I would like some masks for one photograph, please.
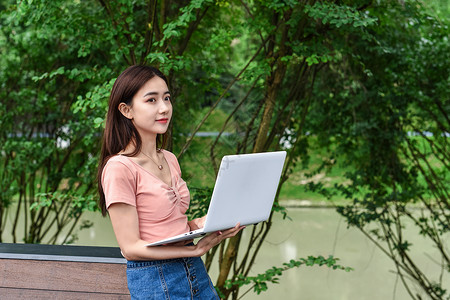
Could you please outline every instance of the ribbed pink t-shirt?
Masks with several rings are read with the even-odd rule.
[[[102,172],[102,185],[105,195],[107,209],[112,203],[125,203],[136,207],[138,215],[140,236],[142,240],[149,242],[154,242],[175,235],[190,231],[186,214],[190,200],[190,196],[189,191],[185,182],[181,177],[181,170],[175,155],[167,151],[161,150],[169,166],[172,180],[172,186],[168,185],[156,176],[139,165],[126,156],[122,155],[116,155],[109,159]]]

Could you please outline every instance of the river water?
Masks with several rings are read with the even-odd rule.
[[[243,299],[251,300],[274,299],[340,300],[365,299],[371,300],[380,299],[394,299],[401,300],[410,298],[400,280],[395,273],[395,266],[383,253],[358,230],[352,228],[348,229],[344,220],[331,208],[288,208],[288,214],[292,220],[282,220],[281,215],[276,215],[272,228],[255,263],[252,275],[263,272],[273,266],[280,266],[285,262],[302,257],[321,255],[325,257],[331,255],[340,259],[338,263],[344,266],[353,267],[353,271],[332,270],[326,267],[302,267],[286,271],[281,277],[279,284],[270,284],[267,291],[258,296],[252,292],[248,293]],[[86,213],[83,219],[93,221],[94,227],[82,230],[78,234],[77,245],[100,246],[117,246],[109,219],[101,217],[100,213]],[[441,271],[439,265],[432,259],[438,255],[437,250],[430,246],[424,238],[413,232],[414,228],[408,229],[414,236],[408,239],[413,245],[415,261],[426,274],[433,274],[433,280],[437,280]],[[447,290],[450,289],[448,273],[443,275]],[[211,276],[215,280],[217,271],[212,267]],[[450,247],[450,238],[447,237],[447,247]],[[243,287],[240,291],[244,292],[247,288]],[[7,237],[3,242],[8,242]],[[244,229],[244,240],[246,234]]]

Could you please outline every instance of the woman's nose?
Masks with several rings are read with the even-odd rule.
[[[160,114],[161,113],[166,113],[170,111],[171,107],[171,106],[170,102],[162,101],[161,100],[159,107]]]

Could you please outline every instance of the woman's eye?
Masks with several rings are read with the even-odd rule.
[[[170,96],[166,96],[165,99],[167,101],[171,101],[171,97]]]
[[[151,98],[146,101],[148,102],[153,102],[157,101],[153,98]]]

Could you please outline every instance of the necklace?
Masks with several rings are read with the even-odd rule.
[[[154,163],[155,163],[155,166],[156,164],[159,170],[163,170],[163,166],[161,163],[160,165],[155,162],[152,158],[143,152],[141,150],[141,153],[145,155],[147,157]]]

